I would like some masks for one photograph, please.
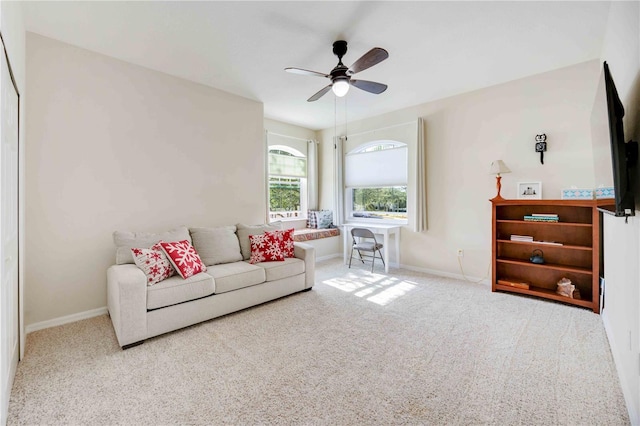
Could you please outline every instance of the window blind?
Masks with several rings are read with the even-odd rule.
[[[298,157],[277,154],[269,153],[269,174],[272,175],[295,177],[306,177],[306,159]]]
[[[406,146],[397,148],[361,153],[351,153],[346,155],[345,162],[345,183],[346,187],[371,187],[394,186],[406,186],[408,181],[408,148]]]

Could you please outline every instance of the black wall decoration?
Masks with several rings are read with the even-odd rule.
[[[547,149],[546,136],[546,134],[538,134],[535,138],[536,142],[535,147],[535,153],[539,152],[540,154],[540,160],[541,164],[544,164],[544,153]]]

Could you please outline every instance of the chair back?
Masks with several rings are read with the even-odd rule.
[[[375,242],[375,237],[372,231],[368,229],[364,228],[353,228],[352,227],[351,232],[352,237],[369,238],[373,239]]]

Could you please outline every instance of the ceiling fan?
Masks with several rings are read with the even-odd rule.
[[[306,101],[311,102],[316,101],[332,89],[336,96],[341,97],[345,96],[349,89],[350,84],[362,90],[375,94],[379,94],[385,91],[389,87],[385,84],[364,80],[356,80],[351,78],[352,75],[367,69],[379,63],[388,58],[389,54],[385,49],[375,47],[366,53],[361,57],[350,67],[345,66],[342,62],[342,57],[347,53],[347,42],[343,40],[338,40],[333,43],[333,53],[338,57],[339,61],[332,71],[328,74],[297,68],[285,68],[285,71],[296,74],[324,77],[331,79],[331,83],[316,93]]]

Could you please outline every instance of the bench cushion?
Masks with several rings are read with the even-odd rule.
[[[305,265],[303,260],[296,258],[285,258],[284,261],[262,262],[254,264],[263,268],[264,268],[266,275],[266,281],[268,282],[277,280],[305,273]]]
[[[294,241],[299,242],[309,241],[317,239],[327,238],[340,235],[340,231],[339,228],[317,229],[313,229],[308,228],[304,229],[299,229],[295,230],[294,235]]]
[[[156,309],[181,303],[211,295],[215,293],[216,287],[213,279],[208,273],[199,273],[186,279],[181,278],[178,274],[147,288],[147,310]]]
[[[207,268],[207,273],[214,277],[216,285],[216,293],[219,294],[262,283],[265,281],[265,273],[264,269],[256,265],[252,265],[247,262],[240,261],[232,263],[214,265]]]

